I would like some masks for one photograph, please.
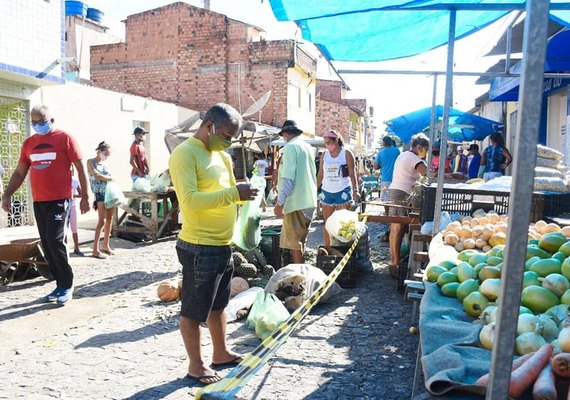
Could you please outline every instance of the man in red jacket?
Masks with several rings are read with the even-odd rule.
[[[71,165],[75,166],[82,189],[88,187],[80,149],[73,137],[67,133],[53,128],[54,119],[50,117],[48,107],[40,105],[31,109],[31,125],[36,134],[27,138],[23,143],[18,164],[2,197],[2,207],[7,213],[10,208],[12,195],[23,183],[29,170],[35,219],[45,255],[57,285],[55,290],[46,297],[46,301],[64,304],[72,299],[73,287],[73,272],[68,260],[67,248],[64,241],[66,228],[73,196],[71,182]],[[83,214],[89,211],[88,191],[84,190],[81,196],[80,209]]]

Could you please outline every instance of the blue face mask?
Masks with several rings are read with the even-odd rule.
[[[51,132],[52,128],[52,124],[48,121],[44,121],[44,122],[32,124],[32,128],[39,134],[42,135],[46,135]]]

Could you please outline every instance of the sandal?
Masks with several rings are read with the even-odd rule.
[[[108,255],[113,255],[115,254],[114,251],[107,249],[103,249],[99,250],[103,253],[104,253]]]
[[[92,252],[92,256],[93,258],[102,259],[106,259],[107,257],[100,253],[96,253]]]
[[[207,385],[212,384],[218,382],[222,380],[222,377],[216,373],[217,374],[209,375],[205,375],[197,377],[192,376],[188,373],[186,377],[190,380],[193,385],[199,384],[203,385]]]

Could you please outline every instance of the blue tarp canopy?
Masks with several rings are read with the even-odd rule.
[[[497,132],[504,126],[501,123],[451,108],[450,112],[448,138],[454,141],[467,141],[482,140],[492,133]],[[422,109],[392,119],[385,122],[387,126],[386,131],[390,134],[396,135],[401,139],[403,143],[408,143],[413,135],[422,131],[430,125],[431,113],[432,107]],[[441,121],[443,114],[443,106],[439,105],[435,107],[436,122]]]
[[[467,36],[487,26],[508,13],[505,7],[513,9],[526,3],[522,0],[417,0],[413,1],[389,0],[270,0],[270,4],[277,19],[281,21],[295,21],[301,29],[303,38],[314,43],[329,60],[338,61],[382,61],[416,55],[436,48],[447,43],[449,30],[449,8],[457,8],[456,39]],[[562,25],[570,26],[566,21],[570,21],[570,10],[551,10],[550,17]],[[567,1],[561,0],[551,0],[551,8],[563,8]]]
[[[547,45],[545,64],[545,72],[550,73],[570,72],[570,31],[562,31],[551,38]],[[489,96],[490,101],[517,101],[519,94],[520,77],[497,77],[492,81]],[[568,85],[568,79],[558,79],[546,78],[545,83],[544,91],[546,95],[551,91]],[[520,61],[510,68],[510,73],[521,73],[522,65]]]

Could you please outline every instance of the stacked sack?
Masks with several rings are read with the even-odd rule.
[[[534,191],[567,192],[568,190],[568,184],[570,176],[567,175],[568,168],[563,164],[562,160],[563,154],[560,152],[545,146],[539,144],[537,147],[537,154],[535,171],[534,186]]]

